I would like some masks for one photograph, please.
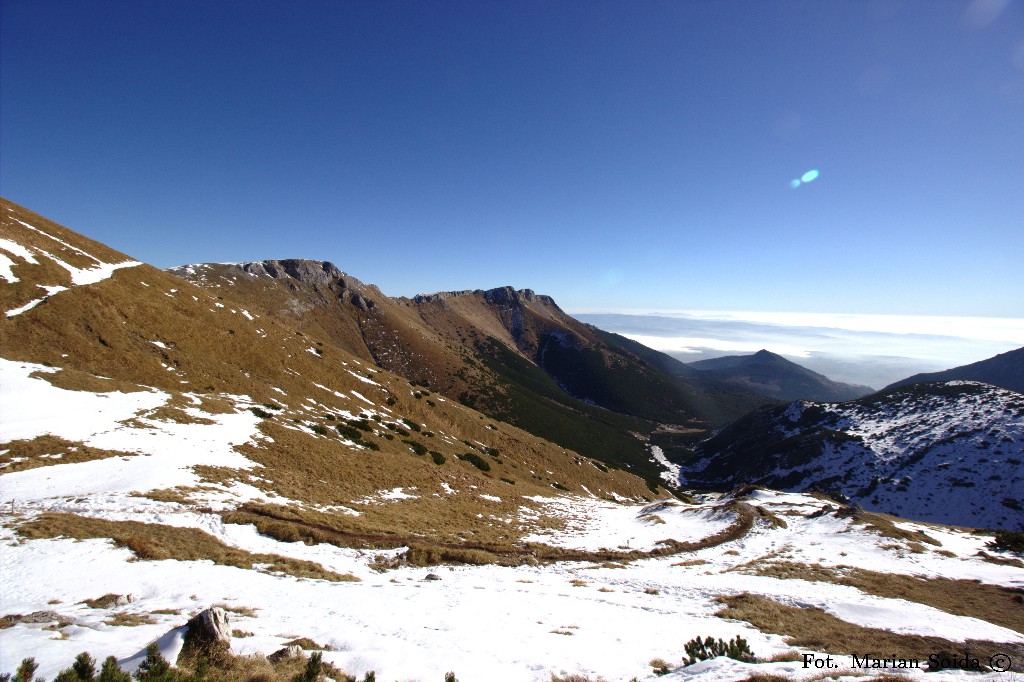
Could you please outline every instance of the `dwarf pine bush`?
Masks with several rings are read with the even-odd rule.
[[[696,662],[724,656],[737,660],[751,660],[755,657],[746,640],[739,636],[732,639],[727,642],[720,638],[716,640],[709,636],[702,640],[698,637],[686,643],[684,649],[688,657],[684,661],[684,665],[691,665]]]

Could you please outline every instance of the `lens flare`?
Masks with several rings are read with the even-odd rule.
[[[820,172],[816,169],[813,169],[806,172],[799,178],[793,179],[789,184],[792,189],[798,188],[802,185],[814,181],[819,176]]]

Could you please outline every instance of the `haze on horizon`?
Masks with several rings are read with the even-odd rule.
[[[0,5],[0,171],[2,195],[160,268],[192,262],[298,257],[327,260],[392,295],[512,285],[552,295],[563,308],[649,308],[1024,318],[1024,191],[1024,3],[999,0],[830,3],[804,2],[359,2],[249,3],[5,0]]]

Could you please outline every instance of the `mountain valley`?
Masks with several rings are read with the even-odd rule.
[[[135,670],[150,641],[174,664],[183,648],[189,617],[217,605],[231,618],[231,652],[270,667],[265,656],[295,642],[350,675],[439,682],[449,670],[465,680],[744,680],[759,675],[806,679],[801,657],[886,652],[923,660],[943,650],[1010,655],[1016,672],[1024,665],[1024,562],[991,531],[1023,528],[1024,395],[989,385],[960,381],[892,389],[841,403],[789,402],[779,382],[719,376],[571,318],[549,297],[510,287],[392,298],[323,261],[279,260],[155,269],[4,199],[0,208],[0,459],[0,596],[0,672],[14,672],[22,658],[34,657],[49,680],[84,650]],[[687,662],[683,644],[703,636],[747,639],[755,656]],[[977,674],[951,669],[928,673],[929,680],[970,680]]]

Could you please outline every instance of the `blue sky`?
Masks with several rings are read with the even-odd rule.
[[[323,259],[393,295],[509,284],[550,294],[564,307],[1024,316],[1024,1],[920,1],[458,2],[142,2],[2,0],[0,10],[0,190],[6,197],[154,265],[296,257]],[[821,174],[795,190],[789,183],[812,168]]]

